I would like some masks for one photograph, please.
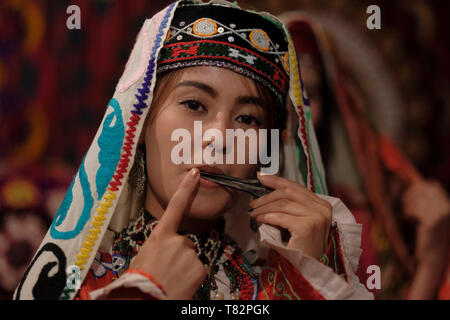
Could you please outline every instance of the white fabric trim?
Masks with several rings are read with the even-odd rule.
[[[295,267],[300,271],[307,281],[326,299],[373,299],[373,294],[368,291],[360,282],[355,273],[358,267],[360,255],[362,251],[360,247],[361,243],[361,234],[362,226],[356,222],[352,214],[338,198],[322,195],[317,195],[330,203],[333,208],[333,223],[336,223],[339,233],[344,263],[348,278],[348,282],[343,278],[337,274],[329,267],[315,259],[301,252],[301,250],[294,250],[286,247],[283,243],[281,239],[280,231],[274,227],[264,224],[260,228],[261,241],[266,246],[275,250],[285,258]]]
[[[113,291],[122,287],[129,288],[138,288],[142,293],[148,294],[157,299],[162,300],[166,299],[166,295],[151,281],[143,275],[134,273],[126,273],[115,281],[104,287],[91,292],[90,297],[91,300],[103,300],[108,299],[108,295]]]

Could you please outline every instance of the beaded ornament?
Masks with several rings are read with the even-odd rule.
[[[193,241],[199,258],[210,272],[206,279],[203,281],[194,298],[199,300],[224,299],[224,294],[218,291],[218,287],[215,278],[216,275],[222,268],[230,282],[230,288],[229,292],[231,299],[236,299],[251,300],[255,296],[254,291],[255,289],[254,284],[258,278],[258,274],[254,270],[235,242],[224,233],[224,221],[222,220],[211,232],[200,235],[188,234],[186,236]],[[120,277],[129,267],[131,260],[138,252],[159,221],[143,208],[140,213],[135,219],[131,221],[130,225],[120,233],[116,234],[113,244],[113,257],[112,261],[113,279]]]

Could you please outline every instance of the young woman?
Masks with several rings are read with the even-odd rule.
[[[46,237],[15,292],[15,299],[115,299],[356,299],[372,297],[354,274],[358,265],[361,227],[338,199],[327,196],[320,156],[310,118],[310,111],[303,93],[295,50],[283,25],[270,14],[247,11],[227,2],[178,1],[145,22],[95,139],[84,159]],[[201,171],[244,179],[257,179],[272,192],[253,199],[245,192],[219,185],[200,176]],[[264,151],[281,163],[277,175],[258,174],[267,163],[250,161]],[[281,140],[276,134],[256,135],[256,144],[242,138],[250,131],[259,132],[282,129]],[[205,153],[217,158],[228,158],[224,163],[205,162]],[[231,139],[227,139],[230,128],[235,134]],[[301,142],[299,148],[295,142],[296,135]],[[239,156],[239,144],[244,145]],[[190,160],[179,162],[177,157]]]

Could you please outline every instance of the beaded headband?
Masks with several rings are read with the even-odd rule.
[[[257,81],[275,95],[280,105],[284,105],[289,86],[289,64],[288,43],[283,30],[267,17],[237,8],[214,5],[205,5],[197,6],[195,11],[191,8],[193,4],[189,1],[181,1],[175,13],[168,33],[158,59],[158,72],[192,66],[213,66],[226,68]]]

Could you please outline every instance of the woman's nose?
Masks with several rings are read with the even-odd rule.
[[[231,122],[228,116],[221,112],[218,112],[213,119],[206,124],[203,124],[204,134],[203,148],[210,146],[214,147],[216,150],[225,154],[227,149],[226,129],[232,129]],[[220,134],[220,138],[216,137]],[[219,140],[223,141],[221,144]]]

